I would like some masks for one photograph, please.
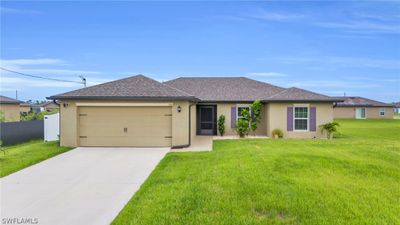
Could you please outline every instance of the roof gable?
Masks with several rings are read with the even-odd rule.
[[[292,87],[280,92],[273,96],[272,96],[264,101],[341,101],[340,99],[336,99],[331,97],[306,90],[294,87]]]
[[[161,83],[157,81],[141,75],[134,76],[118,80],[97,85],[68,92],[62,94],[56,95],[49,97],[51,99],[98,99],[102,98],[115,99],[194,99],[194,96],[188,94],[182,91]]]

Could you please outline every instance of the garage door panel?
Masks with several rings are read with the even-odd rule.
[[[133,129],[129,127],[127,127],[127,132],[125,133],[123,128],[118,128],[114,127],[110,128],[107,128],[108,133],[106,133],[100,129],[103,127],[95,128],[97,127],[87,127],[81,126],[80,132],[80,136],[105,136],[103,137],[112,136],[123,136],[130,137],[139,136],[143,134],[146,134],[143,136],[149,136],[153,137],[162,136],[171,136],[171,131],[166,129],[170,128],[166,126],[164,128],[162,127],[142,127],[139,129]]]
[[[104,119],[104,117],[92,115],[91,114],[87,116],[81,116],[81,124],[84,125],[88,124],[111,125],[125,125],[129,124],[134,126],[138,124],[143,125],[163,124],[167,124],[171,122],[171,117],[169,116],[151,116],[133,117],[129,118],[119,115],[120,118],[116,119],[112,118],[106,119]]]
[[[147,146],[171,146],[171,139],[170,137],[172,132],[171,127],[171,107],[79,107],[79,136],[81,146],[136,146],[140,147]]]
[[[113,114],[124,115],[122,116],[137,115],[150,115],[154,116],[159,115],[170,114],[171,112],[171,107],[81,107],[80,114],[88,114],[93,113],[97,115],[105,116],[109,116]]]
[[[124,147],[124,146],[128,147],[132,146],[132,142],[136,143],[134,144],[135,147],[161,147],[170,146],[171,144],[171,138],[155,139],[151,137],[138,137],[134,138],[130,137],[106,137],[108,138],[100,137],[92,137],[90,138],[81,138],[80,140],[81,146],[98,146],[113,147],[115,146],[120,147]],[[149,143],[154,143],[150,146]]]

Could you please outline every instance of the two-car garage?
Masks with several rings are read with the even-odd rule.
[[[111,146],[116,147],[120,146],[151,147],[170,147],[172,136],[172,112],[171,106],[78,106],[78,140],[80,146]]]

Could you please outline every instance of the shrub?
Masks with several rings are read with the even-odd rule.
[[[20,121],[24,121],[39,120],[44,120],[44,116],[47,115],[51,115],[59,112],[56,111],[52,112],[42,111],[43,112],[33,113],[35,112],[30,112],[26,115],[21,115],[20,119],[22,120]]]
[[[277,128],[272,131],[272,135],[273,137],[278,136],[278,138],[283,138],[283,131],[280,129]]]
[[[261,101],[259,100],[255,100],[250,106],[252,113],[252,118],[248,118],[250,122],[250,127],[253,132],[255,132],[261,120],[261,114],[262,106],[263,106]]]
[[[221,136],[223,136],[225,132],[225,117],[223,114],[219,116],[217,124],[218,126],[218,130]]]
[[[236,124],[236,130],[237,132],[241,138],[245,137],[247,134],[248,136],[248,134],[250,130],[249,125],[249,121],[246,119],[239,119]]]
[[[322,134],[325,130],[326,132],[328,140],[332,138],[334,133],[338,133],[337,128],[337,127],[341,125],[340,124],[336,122],[329,122],[331,123],[327,123],[319,126],[321,129]]]

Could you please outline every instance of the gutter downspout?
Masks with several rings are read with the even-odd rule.
[[[188,123],[189,127],[188,125],[189,129],[189,133],[188,144],[184,145],[181,145],[173,146],[172,149],[183,148],[189,147],[191,144],[191,107],[194,105],[196,105],[196,103],[193,103],[189,104],[189,111],[188,109],[189,113],[188,117],[189,119]]]
[[[53,99],[53,103],[59,106],[59,112],[58,110],[59,116],[59,132],[58,136],[59,140],[58,141],[58,145],[61,146],[61,105],[58,103],[57,103],[56,99]]]

